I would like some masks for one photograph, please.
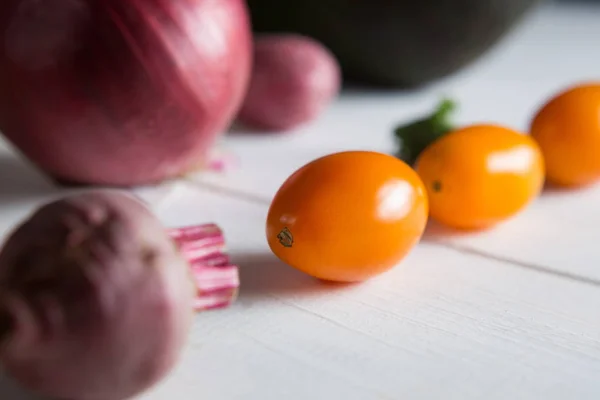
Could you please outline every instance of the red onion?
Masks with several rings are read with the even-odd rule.
[[[50,175],[62,181],[89,184],[130,185],[150,183],[177,176],[205,165],[214,142],[227,127],[239,108],[246,89],[251,65],[251,35],[245,2],[241,0],[3,0],[0,4],[0,130],[26,156]]]

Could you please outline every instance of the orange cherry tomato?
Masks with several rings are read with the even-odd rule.
[[[425,229],[428,213],[428,204],[424,187],[418,175],[406,164],[393,156],[369,151],[348,151],[330,155],[314,160],[293,173],[283,184],[274,197],[268,213],[266,232],[269,245],[274,254],[287,264],[310,275],[324,280],[344,282],[355,282],[362,281],[388,270],[400,262],[420,239]]]
[[[423,180],[428,193],[431,217],[440,222],[451,227],[461,229],[483,229],[498,223],[514,215],[522,209],[540,193],[544,180],[544,162],[539,148],[530,137],[500,126],[488,125],[474,125],[451,132],[430,144],[420,155],[415,165],[416,170]]]
[[[544,156],[546,164],[546,176],[548,181],[558,186],[572,187],[587,185],[600,180],[600,83],[575,86],[560,93],[554,97],[541,108],[533,119],[530,130],[531,135],[538,143]]]

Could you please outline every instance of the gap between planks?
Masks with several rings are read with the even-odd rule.
[[[491,254],[485,252],[471,247],[448,242],[443,240],[431,239],[425,238],[423,240],[432,245],[444,248],[463,254],[482,258],[495,261],[515,267],[525,269],[530,271],[560,278],[594,287],[600,288],[600,280],[560,271],[541,265],[522,261],[508,257]],[[232,198],[263,206],[269,207],[271,200],[263,196],[241,190],[234,189],[207,182],[200,181],[195,179],[184,179],[182,183],[191,185],[210,192]]]

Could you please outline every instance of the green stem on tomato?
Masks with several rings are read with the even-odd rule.
[[[450,117],[457,107],[455,102],[449,99],[443,99],[438,105],[435,111],[431,114],[425,117],[409,123],[398,126],[395,130],[394,133],[399,143],[399,150],[396,156],[411,166],[415,163],[420,154],[428,145],[454,129],[454,124],[450,122]]]

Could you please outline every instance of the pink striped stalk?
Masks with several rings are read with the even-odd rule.
[[[225,251],[225,239],[222,231],[216,224],[203,224],[205,225],[183,227],[168,230],[168,233],[178,246],[190,265],[197,289],[197,296],[194,303],[194,310],[199,311],[227,307],[234,301],[237,295],[240,282],[237,266],[232,264],[229,256]]]

